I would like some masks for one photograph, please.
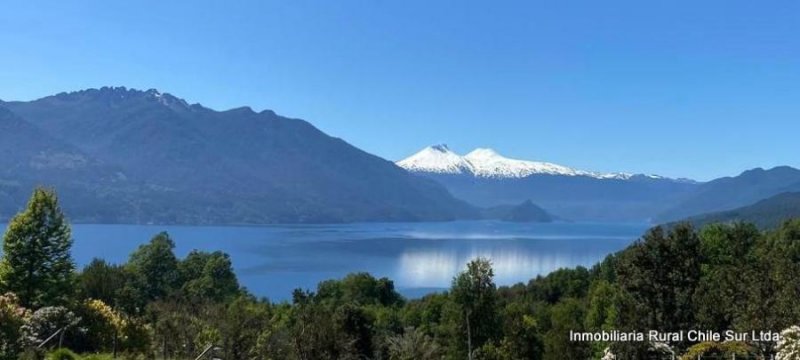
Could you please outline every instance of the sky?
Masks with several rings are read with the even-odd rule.
[[[800,1],[501,1],[305,1],[21,1],[3,1],[0,22],[0,100],[29,100],[61,92],[109,85],[158,90],[220,110],[247,105],[258,111],[268,108],[286,116],[305,119],[326,132],[385,159],[399,160],[430,144],[445,143],[462,154],[478,147],[490,147],[509,157],[555,162],[585,170],[639,172],[703,180],[737,174],[748,168],[800,164]]]

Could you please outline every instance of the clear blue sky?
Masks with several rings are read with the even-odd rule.
[[[246,105],[308,120],[328,133],[387,159],[399,159],[429,144],[445,142],[461,153],[484,145],[512,157],[551,161],[590,170],[643,172],[707,179],[761,166],[800,165],[800,3],[796,1],[427,1],[123,1],[27,1],[5,1],[0,12],[0,100],[27,100],[63,91],[108,85],[158,89],[216,109]]]

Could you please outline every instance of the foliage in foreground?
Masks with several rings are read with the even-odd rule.
[[[474,259],[454,278],[450,290],[409,301],[398,294],[391,280],[360,273],[322,282],[314,291],[296,289],[290,302],[277,303],[251,296],[239,284],[227,253],[194,251],[182,260],[174,254],[174,241],[164,232],[136,250],[125,264],[111,264],[98,258],[77,273],[69,256],[70,244],[69,229],[52,191],[37,190],[28,206],[10,225],[3,239],[4,254],[0,266],[0,360],[14,359],[59,331],[64,332],[45,346],[49,350],[61,345],[82,354],[115,354],[129,358],[192,359],[211,343],[221,348],[214,356],[226,359],[387,359],[391,360],[476,359],[637,359],[672,350],[688,359],[701,355],[775,355],[777,359],[797,359],[800,337],[800,309],[795,304],[800,295],[800,221],[788,222],[773,231],[761,231],[749,224],[711,225],[697,231],[688,225],[652,229],[626,250],[610,256],[592,268],[562,269],[510,287],[496,287],[490,260]],[[692,329],[751,331],[787,329],[781,342],[711,343],[670,342],[666,344],[570,342],[569,332],[651,330],[665,331]],[[49,358],[69,359],[78,356],[64,349],[50,353]],[[84,358],[106,358],[110,355],[88,355]]]

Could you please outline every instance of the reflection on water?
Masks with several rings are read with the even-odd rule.
[[[206,227],[107,225],[75,225],[73,231],[75,241],[73,253],[79,265],[87,264],[94,256],[118,263],[126,261],[130,253],[160,231],[168,231],[175,241],[177,254],[182,257],[194,249],[211,251],[221,250],[230,254],[241,282],[253,293],[275,299],[288,299],[295,288],[315,289],[319,281],[342,277],[348,273],[363,271],[394,280],[397,287],[407,293],[414,293],[415,289],[448,288],[452,279],[472,258],[485,257],[492,261],[498,284],[505,285],[527,281],[531,278],[564,267],[591,266],[608,254],[622,249],[640,235],[647,226],[639,224],[517,224],[497,222],[476,221],[472,222],[389,224],[306,225],[254,227]]]
[[[529,253],[522,249],[510,249],[506,250],[482,250],[459,254],[458,252],[437,250],[421,251],[414,250],[405,252],[400,257],[397,273],[399,284],[409,287],[448,287],[454,275],[463,269],[465,264],[471,260],[480,257],[491,259],[497,282],[503,284],[511,284],[519,282],[525,282],[539,274],[546,274],[560,268],[591,264],[595,263],[602,259],[602,255],[596,254],[583,254],[547,252],[535,253]]]

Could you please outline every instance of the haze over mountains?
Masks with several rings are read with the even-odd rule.
[[[730,210],[709,213],[690,217],[688,220],[697,226],[707,225],[705,224],[724,222],[741,221],[754,224],[762,228],[774,228],[780,225],[785,221],[796,218],[800,218],[800,192],[785,192],[757,202],[751,205],[745,206]]]
[[[668,222],[702,214],[733,209],[800,187],[800,170],[787,167],[778,167],[770,170],[756,169],[745,172],[738,176],[701,183],[687,179],[673,179],[655,175],[593,172],[547,162],[529,161],[506,158],[491,149],[477,149],[463,156],[455,153],[445,145],[434,145],[396,163],[409,171],[437,181],[444,185],[457,197],[481,207],[515,204],[529,200],[555,215],[566,219],[584,221],[631,221]]]
[[[623,173],[603,173],[576,169],[551,163],[520,160],[507,158],[490,149],[477,149],[464,156],[455,153],[446,146],[439,145],[426,148],[406,159],[396,163],[410,171],[435,180],[446,186],[455,196],[478,206],[485,207],[513,204],[529,200],[558,216],[566,219],[582,221],[648,221],[661,211],[665,202],[688,195],[696,185],[694,181],[683,179],[671,179],[653,175],[639,175]]]
[[[55,95],[28,102],[0,102],[0,148],[3,167],[0,178],[0,217],[7,218],[19,209],[35,183],[58,187],[65,206],[75,221],[104,222],[214,224],[247,223],[311,223],[365,221],[437,221],[476,216],[475,209],[454,198],[441,186],[432,181],[411,175],[390,162],[362,151],[339,139],[328,136],[305,121],[281,117],[270,111],[255,112],[248,108],[215,111],[154,90],[143,91],[107,87]]]
[[[785,192],[800,191],[800,170],[785,166],[781,166],[769,170],[759,169],[748,170],[735,177],[724,177],[699,185],[690,196],[674,204],[659,216],[659,220],[671,220],[680,219],[700,214],[718,212],[733,209],[760,201]]]
[[[216,111],[162,92],[105,87],[55,95],[32,101],[0,101],[0,219],[7,219],[22,207],[34,185],[57,187],[63,204],[74,222],[118,223],[239,224],[356,222],[361,221],[439,221],[486,218],[514,221],[640,221],[666,222],[742,208],[787,192],[800,192],[800,170],[788,167],[750,170],[736,176],[704,183],[651,175],[587,171],[547,162],[510,159],[490,149],[477,149],[463,156],[442,145],[428,147],[396,164],[355,148],[343,140],[326,135],[307,122],[280,116],[271,111],[256,112],[247,107]],[[780,201],[784,215],[794,211],[787,201]]]

